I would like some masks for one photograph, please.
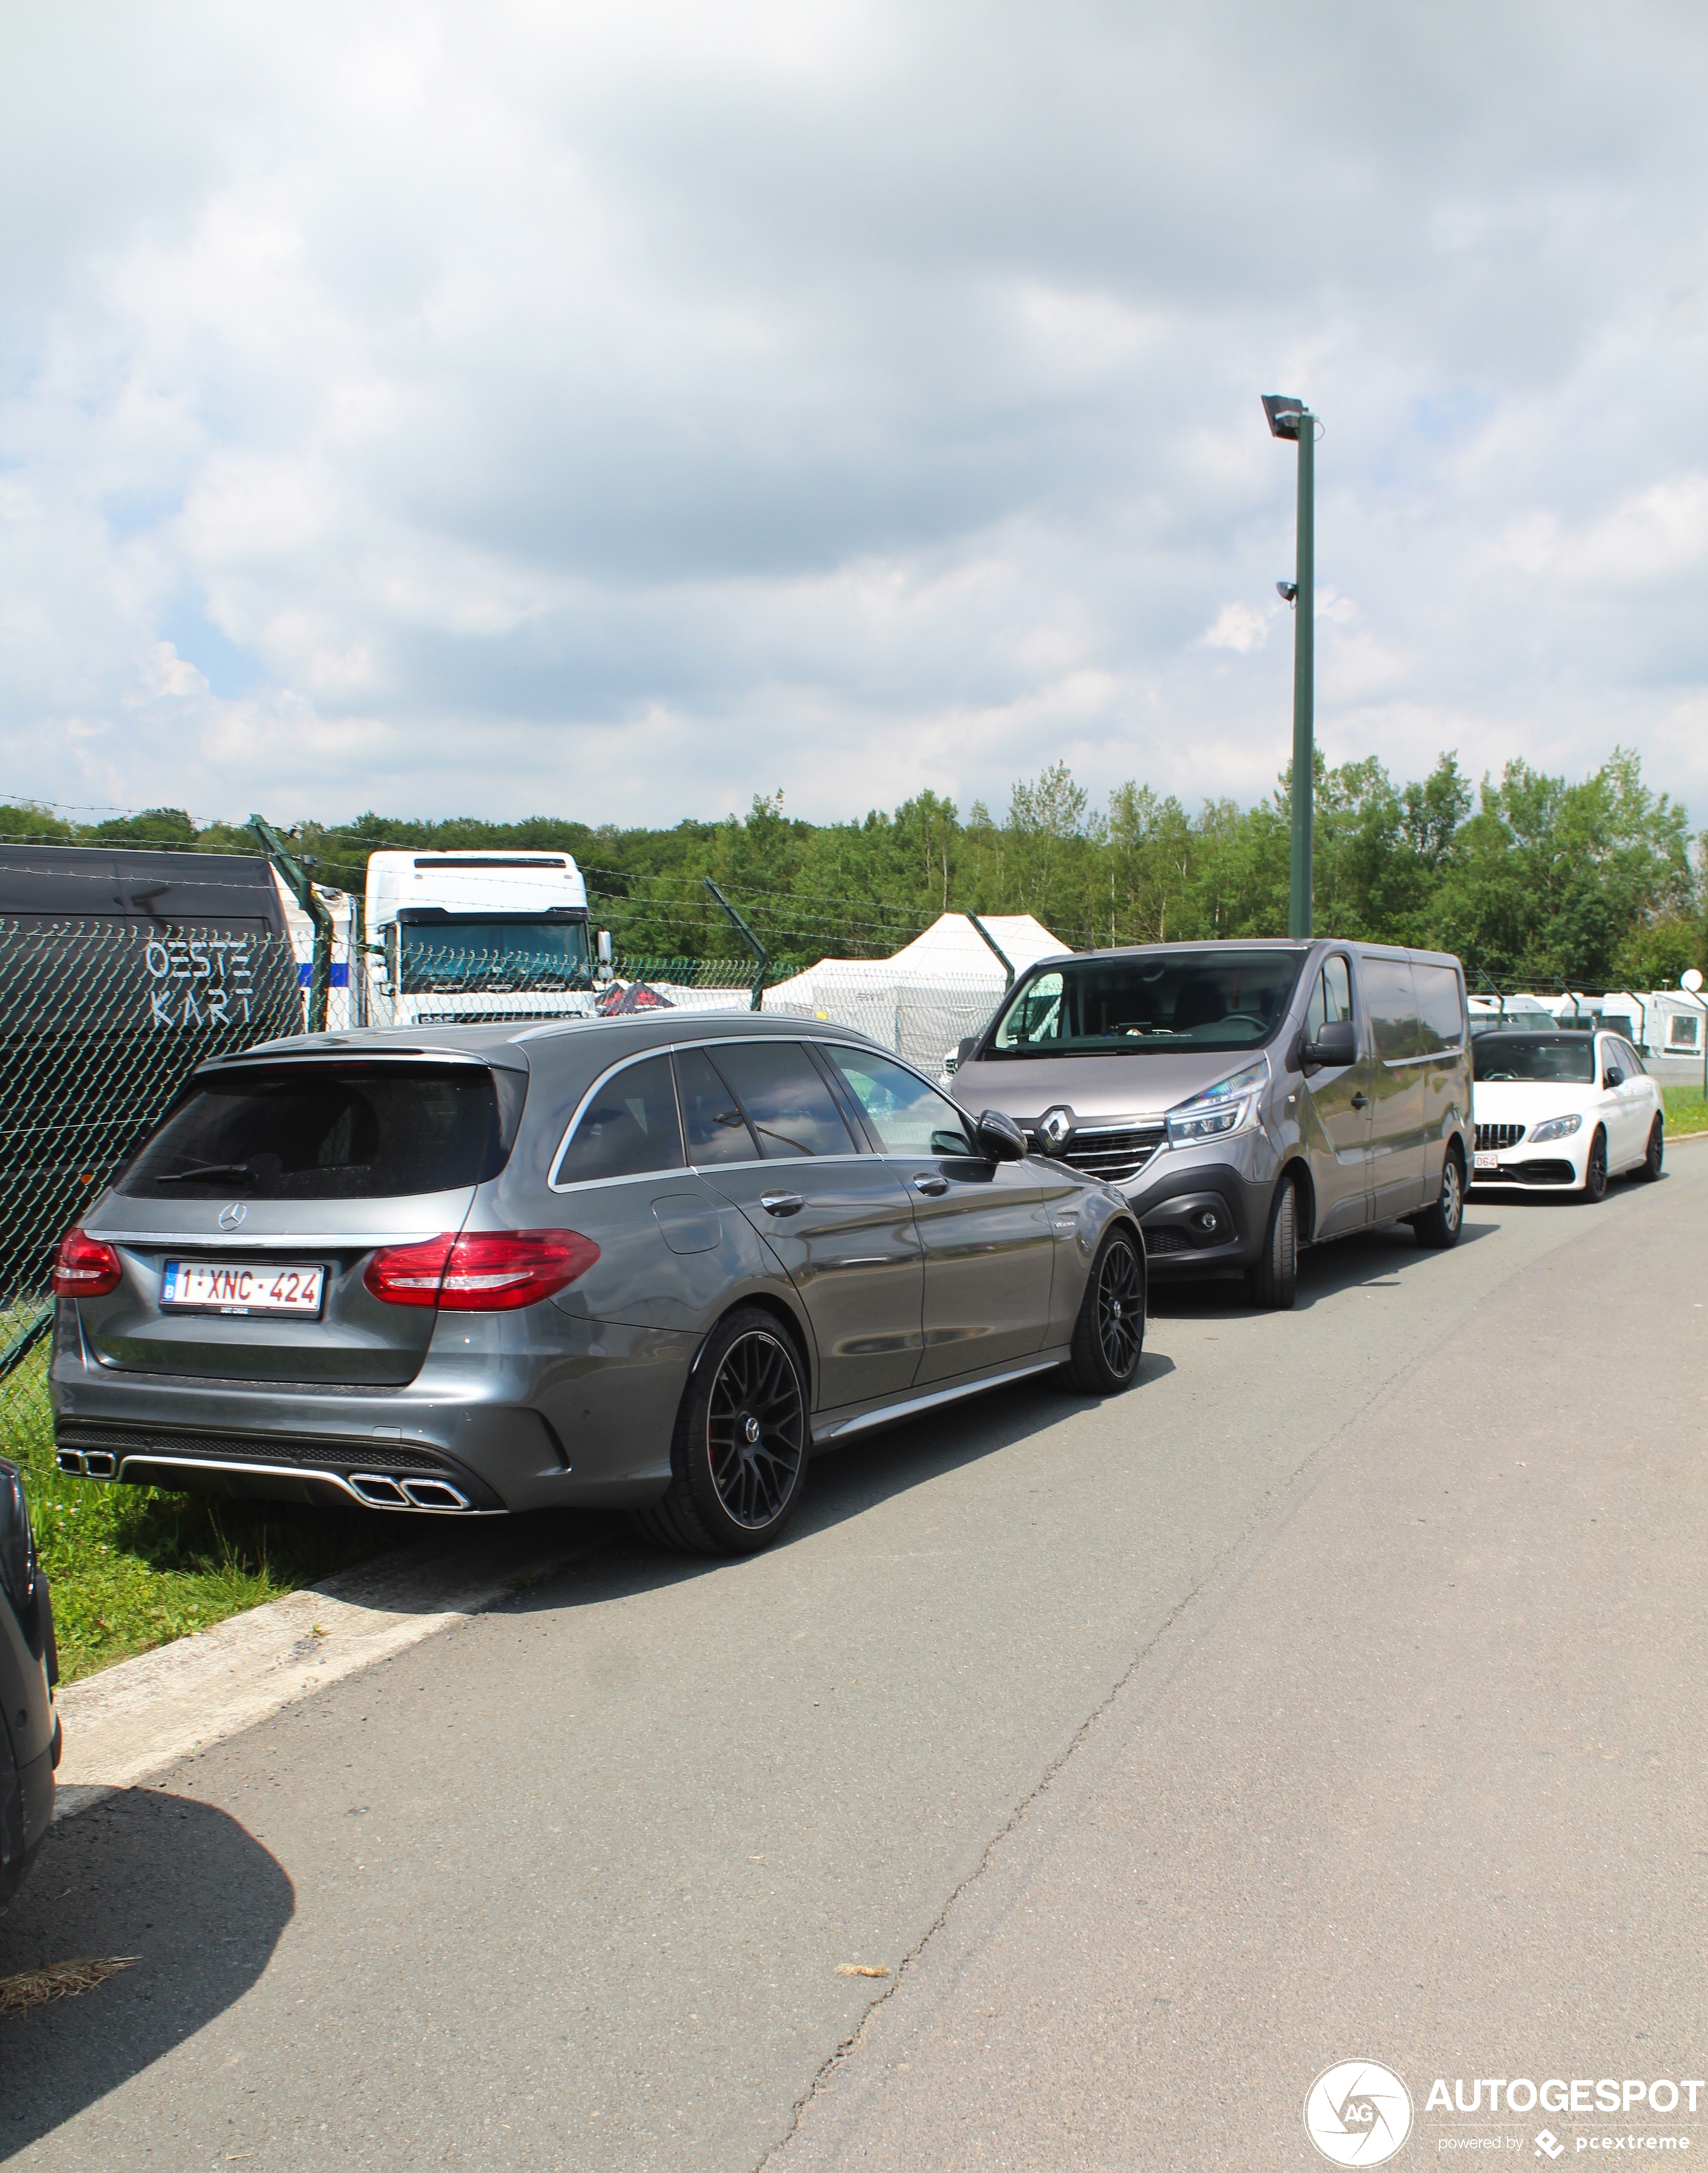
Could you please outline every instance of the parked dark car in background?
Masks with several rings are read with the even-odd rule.
[[[53,1819],[55,1772],[62,1740],[51,1695],[57,1674],[50,1588],[36,1557],[22,1477],[13,1463],[0,1458],[0,1907],[17,1891]]]
[[[207,1065],[60,1253],[51,1383],[60,1468],[94,1477],[461,1513],[574,1504],[625,1508],[660,1543],[706,1551],[746,1551],[773,1539],[798,1503],[809,1454],[881,1424],[1058,1366],[1096,1394],[1126,1388],[1140,1368],[1145,1299],[1144,1245],[1127,1203],[1096,1173],[1035,1157],[1006,1116],[969,1116],[920,1075],[858,1035],[815,1022],[667,1011],[612,1020],[293,1038]]]
[[[1424,1244],[1443,1248],[1457,1242],[1474,1147],[1463,973],[1456,957],[1357,942],[1322,940],[1154,946],[1043,960],[1021,977],[986,1031],[956,1051],[951,1090],[962,1107],[1005,1110],[1042,1152],[1115,1185],[1140,1219],[1153,1272],[1160,1276],[1243,1270],[1252,1297],[1271,1308],[1294,1304],[1298,1248],[1394,1220],[1409,1221]]]

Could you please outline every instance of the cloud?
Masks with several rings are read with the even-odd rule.
[[[0,99],[0,787],[57,798],[347,816],[363,807],[669,822],[784,786],[791,811],[829,817],[930,786],[1003,805],[1010,779],[1061,755],[1099,792],[1131,774],[1184,794],[1265,791],[1290,752],[1290,654],[1273,582],[1291,569],[1295,455],[1264,432],[1257,394],[1296,391],[1318,408],[1318,733],[1332,759],[1372,753],[1414,774],[1452,745],[1474,772],[1513,755],[1581,768],[1621,736],[1708,816],[1708,752],[1689,730],[1708,690],[1698,593],[1708,537],[1707,310],[1697,250],[1708,187],[1696,148],[1708,26],[1658,0],[1606,15],[1545,4],[1357,12],[1307,0],[1281,45],[1256,5],[1154,8],[739,0],[713,11],[670,0],[497,11],[305,1],[239,12],[186,3],[148,21],[41,10],[19,30]]]

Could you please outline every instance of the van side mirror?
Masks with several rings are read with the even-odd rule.
[[[977,1046],[978,1037],[969,1036],[962,1038],[957,1044],[956,1051],[956,1070],[970,1060]]]
[[[1026,1136],[1016,1122],[1005,1113],[991,1108],[980,1114],[975,1127],[975,1141],[982,1157],[993,1162],[1004,1162],[1024,1158],[1029,1151]]]
[[[1357,1060],[1356,1026],[1349,1019],[1326,1022],[1319,1030],[1316,1041],[1304,1044],[1300,1053],[1301,1066],[1308,1069],[1350,1065]]]

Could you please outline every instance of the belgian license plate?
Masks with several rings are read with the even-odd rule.
[[[326,1270],[324,1267],[237,1261],[168,1260],[164,1265],[160,1302],[163,1308],[208,1310],[238,1315],[269,1314],[318,1317],[321,1308]]]
[[[1499,1169],[1499,1157],[1497,1152],[1491,1151],[1477,1151],[1474,1154],[1474,1167],[1477,1172],[1494,1172]]]

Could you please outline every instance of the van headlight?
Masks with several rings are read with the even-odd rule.
[[[1266,1056],[1167,1111],[1165,1120],[1170,1145],[1182,1146],[1231,1135],[1256,1124],[1263,1094],[1270,1076]]]
[[[1581,1129],[1582,1119],[1581,1114],[1571,1114],[1548,1120],[1536,1128],[1529,1135],[1529,1144],[1536,1145],[1562,1139],[1576,1133]]]

